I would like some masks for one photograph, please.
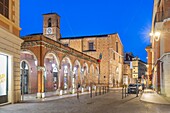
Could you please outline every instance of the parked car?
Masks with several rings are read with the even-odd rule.
[[[141,92],[142,90],[142,85],[140,84],[130,84],[128,86],[128,93],[132,93],[136,94],[137,90],[136,86],[137,88],[137,85],[138,85],[138,94],[140,90]]]

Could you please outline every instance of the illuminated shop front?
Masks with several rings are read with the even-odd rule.
[[[0,54],[0,103],[3,103],[8,101],[8,73],[7,68],[8,70],[8,64],[7,66],[8,62],[8,57],[6,55]]]

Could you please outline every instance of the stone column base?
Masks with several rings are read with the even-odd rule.
[[[45,93],[37,93],[37,98],[45,98]]]
[[[45,93],[42,93],[42,98],[45,98]]]

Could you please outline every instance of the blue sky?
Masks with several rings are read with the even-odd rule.
[[[143,60],[146,61],[147,54],[145,48],[149,43],[149,37],[148,35],[150,31],[151,22],[152,18],[152,14],[153,0],[20,0],[20,12],[20,16],[21,15],[20,19],[21,21],[20,25],[22,29],[21,32],[21,36],[36,33],[41,33],[43,26],[43,18],[42,14],[53,12],[58,13],[61,17],[61,24],[60,28],[62,37],[77,36],[84,36],[104,34],[117,32],[121,39],[124,46],[124,52],[133,52],[137,56]]]

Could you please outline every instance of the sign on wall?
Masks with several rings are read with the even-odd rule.
[[[7,56],[1,55],[0,56],[0,96],[7,95],[6,91],[7,89]]]

